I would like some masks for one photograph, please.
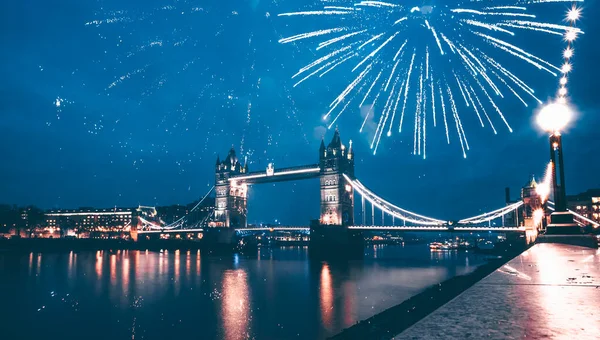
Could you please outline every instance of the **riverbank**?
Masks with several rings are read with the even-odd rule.
[[[521,254],[470,288],[462,294],[394,338],[398,340],[403,339],[438,339],[455,340],[468,338],[493,340],[498,339],[597,339],[600,331],[600,253],[597,249],[565,244],[540,243]]]
[[[330,338],[335,340],[348,339],[391,339],[448,302],[484,278],[527,249],[526,247],[516,247],[505,251],[502,257],[491,259],[469,274],[454,277],[448,280],[430,287],[424,291],[393,307],[362,321]]]

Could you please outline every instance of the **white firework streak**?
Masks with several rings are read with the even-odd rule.
[[[458,113],[456,107],[450,87],[446,86],[446,90],[451,104],[451,108],[457,131],[461,147],[463,154],[463,158],[466,158],[466,154],[465,145],[464,145],[461,127],[459,126]]]
[[[528,107],[528,105],[516,91],[504,80],[504,78],[497,74],[495,71],[491,70],[490,70],[508,89],[523,103],[525,107]]]
[[[278,14],[279,17],[286,16],[301,16],[322,15],[342,15],[353,14],[354,9],[350,9],[352,10],[332,10],[314,11],[294,12],[282,13]]]
[[[316,49],[317,51],[332,44],[336,43],[357,35],[367,32],[367,29],[359,31],[350,33],[328,40],[324,42],[319,43],[318,47]]]
[[[358,47],[358,51],[359,50],[368,45],[374,41],[385,35],[385,32],[377,35],[373,36],[365,42]]]
[[[302,68],[295,74],[292,77],[292,79],[305,72],[306,71],[319,64],[330,59],[330,58],[334,57],[339,54],[352,48],[353,44],[346,46],[336,50],[316,60]]]
[[[547,68],[533,61],[536,60],[541,63],[546,65],[551,68],[553,68],[558,71],[560,71],[560,68],[532,54],[527,52],[520,48],[514,45],[504,41],[479,32],[473,32],[473,33],[482,37],[501,46],[506,48],[506,51],[514,52],[514,55],[518,56],[522,59],[528,61],[541,68],[556,76],[556,74]]]
[[[471,92],[473,96],[476,100],[480,107],[486,117],[495,135],[496,134],[497,136],[497,130],[496,130],[494,125],[481,102],[478,96],[477,96],[473,87],[469,86]]]
[[[409,40],[405,40],[405,41],[398,50],[396,54],[393,59],[393,61],[396,61],[401,52],[402,52],[408,41]]]
[[[461,82],[460,84],[464,89],[465,93],[466,93],[469,100],[479,120],[482,127],[485,127],[479,111],[473,99],[469,90],[466,85]]]
[[[483,9],[486,10],[498,10],[498,9],[502,10],[506,9],[511,10],[522,10],[524,11],[528,9],[526,7],[514,6],[496,6],[494,7],[487,7]]]
[[[373,57],[391,41],[400,33],[398,32],[397,32],[391,36],[383,43],[376,49],[374,50],[370,53],[359,63],[358,63],[352,71],[356,70],[358,68],[369,59]]]
[[[488,29],[488,30],[501,32],[509,34],[513,36],[515,35],[514,33],[499,26],[507,26],[507,24],[491,24],[475,20],[467,19],[465,19],[461,20],[461,21],[473,26],[484,28]]]
[[[386,103],[382,116],[383,122],[380,121],[380,125],[378,125],[376,133],[377,140],[373,154],[375,155],[378,149],[383,131],[385,128],[394,100],[394,95],[395,89],[399,80],[401,79],[399,75],[394,82]],[[370,147],[373,148],[373,143]]]
[[[503,121],[508,128],[511,133],[513,132],[513,131],[510,125],[507,121],[502,112],[498,107],[482,84],[476,79],[475,80],[482,90],[496,111],[500,116]]]
[[[445,129],[446,134],[447,144],[450,144],[449,131],[447,121],[446,110],[444,98],[441,86],[439,88],[440,99],[442,108],[443,118]]]
[[[562,35],[566,32],[583,33],[580,29],[562,25],[538,21],[534,12],[529,12],[526,4],[573,2],[572,0],[513,0],[512,4],[498,5],[493,0],[460,0],[455,7],[439,6],[434,9],[443,15],[430,17],[423,7],[407,7],[396,2],[358,0],[354,2],[337,0],[319,0],[326,5],[320,9],[283,13],[278,16],[324,16],[344,24],[339,27],[314,31],[280,39],[281,44],[318,36],[316,51],[328,48],[335,44],[343,45],[340,49],[331,50],[302,68],[293,77],[303,76],[296,86],[317,75],[321,77],[335,70],[340,72],[342,64],[352,61],[351,72],[361,72],[331,103],[329,111],[324,118],[328,118],[335,112],[334,123],[356,98],[361,95],[360,109],[368,101],[373,101],[359,129],[362,133],[367,120],[380,112],[377,127],[370,143],[372,149],[377,153],[384,131],[390,136],[396,114],[400,115],[398,130],[401,134],[406,112],[415,108],[413,143],[413,153],[426,157],[428,112],[432,112],[433,126],[437,127],[437,106],[441,105],[447,142],[450,143],[447,111],[452,112],[464,157],[470,148],[459,111],[463,106],[472,107],[481,126],[485,128],[484,115],[495,133],[497,132],[485,106],[492,106],[511,133],[511,128],[492,94],[504,99],[504,92],[527,106],[526,93],[540,103],[531,86],[508,70],[497,60],[477,47],[482,46],[506,52],[504,58],[519,59],[536,68],[556,76],[561,72],[560,68],[506,40],[525,30],[552,35]],[[421,26],[431,32],[431,36],[426,34],[427,41],[420,41],[423,35],[411,34],[410,30]],[[419,66],[419,76],[411,77],[416,62]],[[464,101],[455,102],[457,86]],[[430,47],[439,49],[441,57],[430,53]],[[414,44],[411,57],[405,50]],[[415,98],[416,104],[408,103],[408,97]],[[446,110],[447,100],[450,104],[450,111]],[[481,92],[487,101],[480,99]],[[404,103],[399,111],[401,99]],[[379,96],[387,96],[385,101]]]
[[[369,88],[366,94],[363,99],[359,105],[359,108],[361,108],[378,80],[383,72],[383,70],[381,70]],[[361,130],[362,132],[362,128],[361,126]],[[364,124],[363,125],[364,127]]]
[[[357,86],[368,73],[372,68],[373,63],[370,63],[357,77],[353,82],[349,84],[345,90],[332,102],[330,106],[332,106],[330,110],[324,117],[324,119],[326,119],[330,116],[332,112],[344,99],[347,95],[349,93]]]
[[[385,87],[384,90],[386,92],[393,77],[397,67],[400,61],[397,61],[394,65],[394,66],[391,72]],[[393,88],[392,91],[393,93]]]
[[[470,105],[468,101],[461,85],[461,83],[457,75],[455,74],[454,73],[454,77],[457,83],[459,89],[467,107],[471,106]]]
[[[400,101],[401,95],[403,89],[406,84],[406,80],[403,80],[399,90],[396,96],[396,99],[393,111],[392,112],[392,118],[391,118],[387,134],[388,138],[393,133],[391,132],[393,123],[394,121],[398,106]]]
[[[404,101],[402,109],[400,122],[399,127],[399,133],[403,132],[402,131],[403,120],[405,111],[408,94],[410,81],[411,76],[415,58],[416,54],[414,51],[413,53],[406,80],[406,84],[404,96]]]
[[[355,6],[360,6],[375,7],[379,8],[384,7],[399,7],[399,5],[391,3],[384,2],[378,1],[362,1],[360,2],[355,4]]]
[[[328,69],[318,76],[320,77],[320,78],[334,69],[338,66],[350,59],[357,56],[355,53],[350,53],[352,54],[348,55],[336,63]]]
[[[330,66],[336,62],[338,60],[334,60],[327,63],[317,69],[309,74],[293,85],[294,89],[296,87],[314,75],[318,73],[327,67]]]
[[[534,18],[537,16],[530,14],[519,13],[503,12],[484,12],[476,10],[470,9],[462,9],[458,8],[460,9],[452,9],[451,12],[458,13],[466,13],[485,16],[487,15],[494,16],[525,17]]]
[[[433,124],[435,128],[437,126],[436,117],[435,95],[434,92],[434,85],[433,80],[432,81],[429,82],[431,91],[432,110],[433,120]],[[433,78],[433,76],[432,74],[432,80]]]
[[[499,63],[493,59],[482,53],[483,56],[490,65],[498,70],[515,83],[519,87],[533,98],[540,104],[542,104],[542,101],[534,95],[535,91],[527,85],[527,84],[505,68]]]
[[[280,39],[278,42],[283,44],[293,42],[299,40],[315,37],[325,35],[332,33],[335,33],[344,31],[347,29],[344,27],[339,27],[337,28],[327,29],[300,34],[286,38]]]

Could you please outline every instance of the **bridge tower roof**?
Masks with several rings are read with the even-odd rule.
[[[338,128],[336,127],[333,137],[331,141],[328,146],[330,148],[340,148],[342,144]]]

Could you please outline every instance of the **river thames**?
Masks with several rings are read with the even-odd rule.
[[[306,247],[262,248],[248,255],[211,256],[202,251],[136,251],[132,250],[52,253],[0,253],[0,284],[4,296],[0,326],[7,339],[28,339],[41,338],[74,339],[90,338],[135,339],[191,338],[202,339],[322,339],[399,303],[433,285],[455,276],[470,272],[486,261],[484,256],[463,252],[430,252],[426,245],[368,246],[364,260],[339,263],[309,261]]]

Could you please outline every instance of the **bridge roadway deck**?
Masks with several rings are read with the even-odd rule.
[[[457,297],[393,339],[578,339],[600,339],[600,250],[567,245],[546,243],[536,245],[480,281]]]

